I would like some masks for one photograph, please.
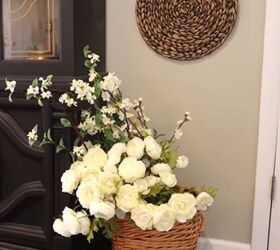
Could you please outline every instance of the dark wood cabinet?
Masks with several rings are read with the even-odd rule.
[[[62,250],[85,250],[89,249],[104,250],[110,249],[110,243],[101,237],[97,238],[91,246],[84,238],[78,236],[68,239],[56,235],[52,229],[52,224],[55,217],[61,214],[62,209],[67,205],[71,204],[70,196],[62,193],[60,178],[62,174],[70,165],[70,158],[66,153],[56,154],[51,146],[37,147],[29,147],[26,133],[32,129],[34,124],[38,124],[39,136],[51,126],[54,138],[64,138],[66,143],[71,146],[73,141],[71,131],[61,126],[59,120],[64,114],[46,104],[42,109],[32,102],[26,100],[24,95],[15,94],[12,103],[8,102],[7,95],[4,90],[6,77],[17,80],[17,87],[24,90],[34,76],[44,76],[50,74],[55,75],[54,82],[54,91],[59,93],[68,87],[69,80],[75,77],[85,77],[87,73],[83,65],[82,48],[88,43],[92,48],[102,58],[98,71],[105,72],[105,22],[106,0],[53,0],[58,1],[60,17],[60,46],[59,59],[51,60],[8,60],[4,58],[3,39],[0,50],[0,250],[48,250],[53,249]],[[3,24],[0,28],[3,33]]]

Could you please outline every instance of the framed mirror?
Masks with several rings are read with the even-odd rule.
[[[59,59],[60,43],[59,30],[60,17],[59,6],[59,1],[53,0],[2,0],[2,19],[3,29],[2,38],[4,59],[23,60],[43,60],[47,59],[50,60]]]

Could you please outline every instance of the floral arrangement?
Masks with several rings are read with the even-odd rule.
[[[174,144],[183,135],[182,126],[192,119],[187,111],[181,120],[179,120],[170,138],[166,139],[154,129],[148,127],[149,118],[145,115],[142,97],[133,101],[122,96],[120,89],[121,81],[114,73],[110,73],[104,77],[95,70],[100,57],[91,52],[88,46],[84,47],[85,65],[89,70],[89,77],[87,81],[74,79],[69,86],[69,91],[56,98],[52,93],[52,76],[34,79],[26,92],[26,99],[34,100],[42,107],[46,101],[65,112],[65,118],[61,118],[61,124],[65,127],[72,128],[76,134],[76,138],[73,149],[67,149],[62,138],[58,143],[52,139],[50,130],[46,131],[40,142],[37,133],[37,124],[27,135],[30,145],[54,144],[57,153],[63,150],[70,152],[73,162],[70,167],[61,177],[62,191],[71,195],[76,199],[75,208],[64,207],[61,218],[56,219],[53,224],[54,231],[65,237],[80,234],[86,235],[89,241],[93,239],[95,233],[101,230],[108,238],[112,237],[115,227],[115,218],[122,219],[129,216],[141,230],[155,229],[159,231],[170,231],[176,223],[184,223],[193,219],[198,211],[204,211],[212,205],[216,190],[212,187],[207,190],[203,186],[198,192],[193,188],[188,189],[178,186],[174,170],[187,168],[189,161],[185,155],[179,155]],[[6,90],[10,92],[9,99],[11,101],[17,82],[6,80]]]

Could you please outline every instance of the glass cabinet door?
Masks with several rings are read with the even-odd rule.
[[[26,59],[35,60],[58,59],[60,50],[59,45],[59,25],[60,21],[58,0],[2,0],[2,18],[3,32],[2,36],[4,55],[4,59],[22,60]]]

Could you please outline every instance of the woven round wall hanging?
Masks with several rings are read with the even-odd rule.
[[[136,14],[138,26],[144,39],[149,46],[158,53],[169,58],[180,60],[190,60],[197,59],[209,54],[218,48],[224,42],[231,32],[236,21],[238,5],[238,0],[137,0],[136,5]]]

